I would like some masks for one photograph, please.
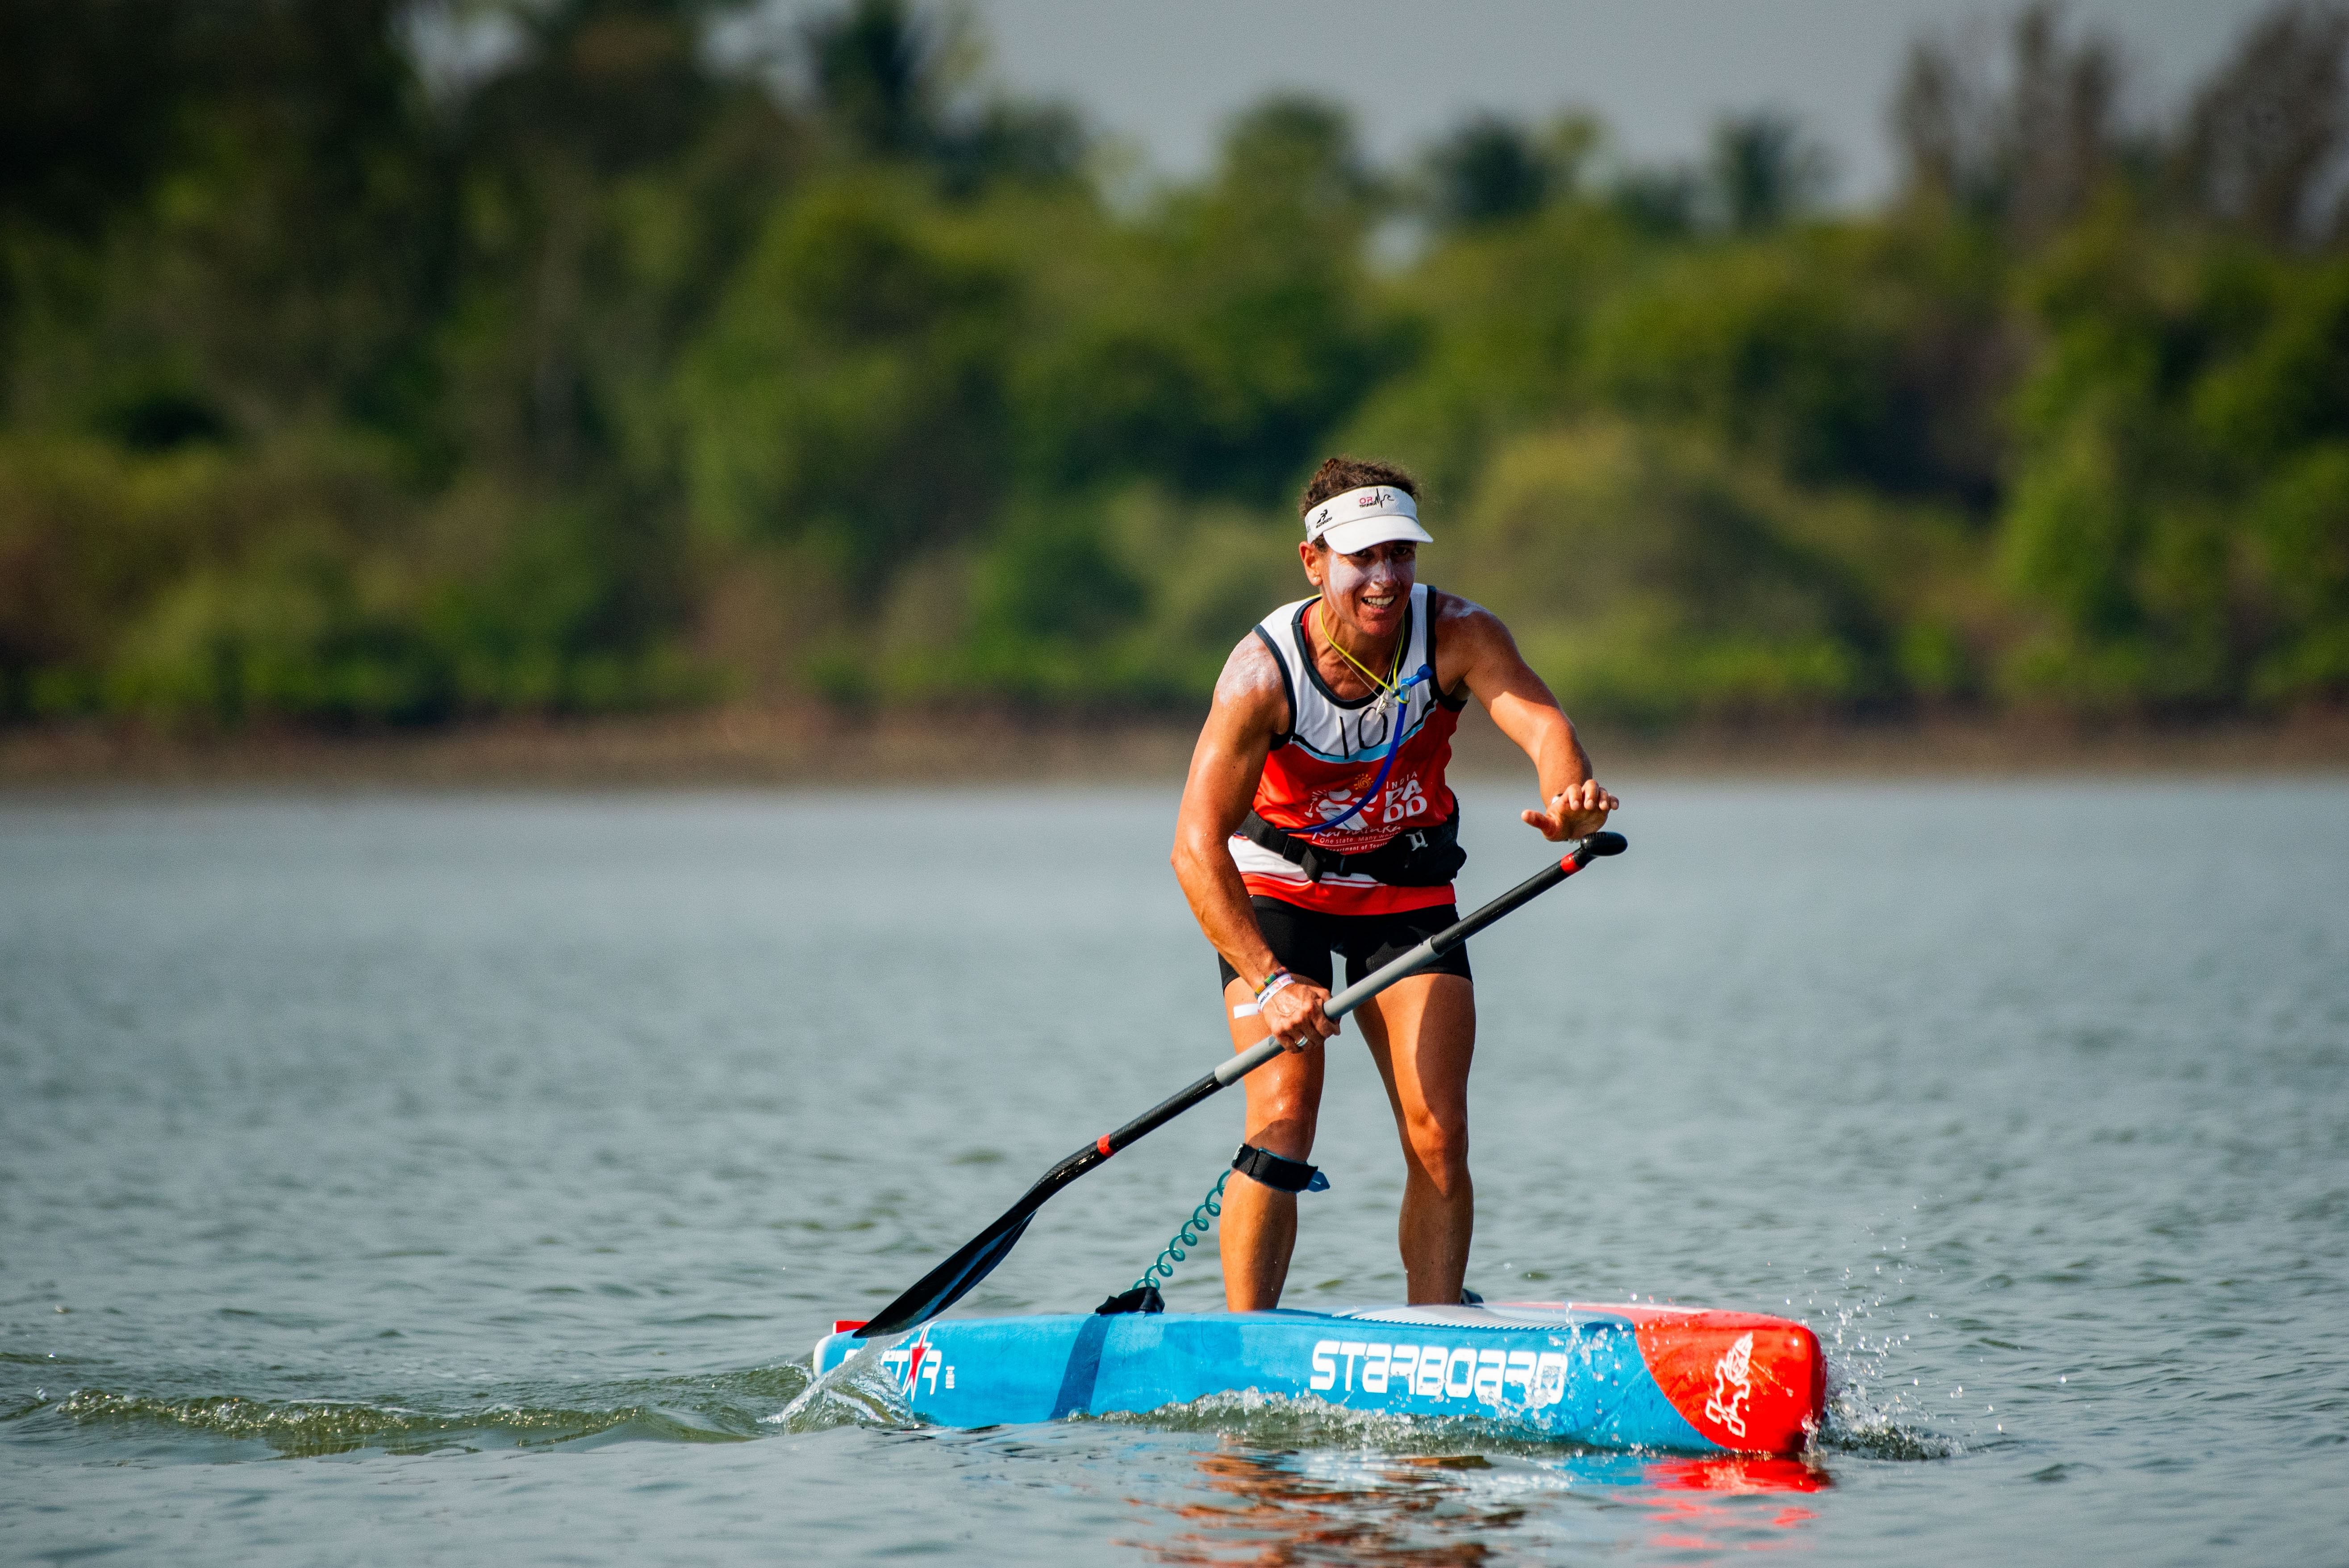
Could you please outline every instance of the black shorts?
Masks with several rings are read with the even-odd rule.
[[[1307,909],[1259,894],[1250,900],[1263,935],[1278,962],[1300,977],[1333,990],[1332,948],[1344,954],[1349,985],[1458,921],[1456,905],[1451,903],[1385,914],[1341,915]],[[1465,943],[1421,970],[1472,978]],[[1223,985],[1239,977],[1237,971],[1218,954]]]

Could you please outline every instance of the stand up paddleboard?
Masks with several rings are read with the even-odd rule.
[[[1283,1043],[1270,1037],[1226,1059],[1183,1091],[1060,1161],[994,1222],[867,1321],[841,1321],[814,1350],[819,1377],[887,1337],[919,1331],[879,1352],[879,1366],[918,1418],[961,1429],[1044,1421],[1077,1414],[1145,1413],[1219,1395],[1246,1394],[1317,1401],[1345,1410],[1480,1419],[1543,1439],[1698,1453],[1792,1455],[1816,1432],[1824,1408],[1825,1364],[1816,1337],[1804,1325],[1764,1315],[1654,1306],[1536,1303],[1233,1314],[1117,1311],[1090,1315],[943,1320],[942,1315],[1002,1262],[1047,1200],[1118,1152],[1278,1056]],[[1625,850],[1621,835],[1602,831],[1571,841],[1560,860],[1324,1002],[1323,1013],[1334,1021],[1590,864]]]
[[[1069,1315],[936,1320],[880,1355],[880,1365],[915,1415],[941,1426],[965,1428],[1048,1421],[1076,1414],[1144,1413],[1217,1395],[1248,1393],[1319,1402],[1350,1411],[1475,1418],[1538,1439],[1693,1453],[1795,1454],[1816,1429],[1824,1411],[1825,1361],[1817,1338],[1806,1326],[1775,1316],[1651,1305],[1508,1303],[1473,1306],[1389,1306],[1324,1312]],[[814,1350],[819,1376],[870,1346],[843,1321]]]

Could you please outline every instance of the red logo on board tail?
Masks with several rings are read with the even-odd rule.
[[[1714,1365],[1714,1386],[1704,1405],[1705,1416],[1742,1439],[1748,1434],[1744,1411],[1752,1393],[1751,1359],[1754,1336],[1749,1331],[1733,1343]]]
[[[1599,1309],[1631,1318],[1643,1359],[1667,1398],[1701,1435],[1726,1450],[1750,1454],[1793,1455],[1804,1448],[1824,1417],[1826,1362],[1815,1333],[1801,1324],[1764,1315],[1608,1305]]]

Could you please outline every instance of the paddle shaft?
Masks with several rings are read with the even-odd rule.
[[[1495,922],[1561,882],[1604,850],[1591,851],[1586,839],[1565,857],[1325,1001],[1322,1011],[1331,1021],[1341,1019],[1394,984],[1426,968]],[[1286,1047],[1277,1037],[1269,1037],[1236,1055],[1189,1088],[1103,1139],[1111,1154],[1277,1057]]]
[[[1285,1047],[1278,1037],[1269,1037],[1227,1060],[1161,1104],[1059,1161],[992,1225],[858,1330],[860,1338],[897,1332],[936,1316],[986,1275],[1016,1242],[1033,1213],[1061,1189],[1136,1141],[1276,1057]],[[1324,1002],[1323,1011],[1332,1020],[1340,1019],[1397,982],[1424,969],[1485,929],[1578,872],[1593,859],[1622,852],[1626,841],[1618,833],[1599,832],[1576,841],[1566,856]]]

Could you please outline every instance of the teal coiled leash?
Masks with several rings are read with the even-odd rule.
[[[1161,1252],[1152,1265],[1140,1275],[1127,1293],[1111,1300],[1142,1302],[1144,1297],[1156,1298],[1156,1281],[1172,1282],[1177,1264],[1188,1256],[1187,1249],[1199,1246],[1222,1211],[1221,1200],[1232,1171],[1226,1169]],[[1330,1183],[1320,1171],[1313,1170],[1309,1182],[1301,1191],[1327,1191]],[[1119,1310],[1159,1311],[1156,1305],[1138,1305]],[[1243,1154],[1257,1153],[1243,1145]]]
[[[1231,1171],[1224,1171],[1201,1202],[1195,1206],[1189,1218],[1160,1252],[1154,1263],[1137,1278],[1132,1289],[1138,1292],[1154,1286],[1156,1278],[1171,1282],[1175,1273],[1174,1264],[1185,1260],[1187,1248],[1197,1247],[1222,1212],[1221,1198]]]

